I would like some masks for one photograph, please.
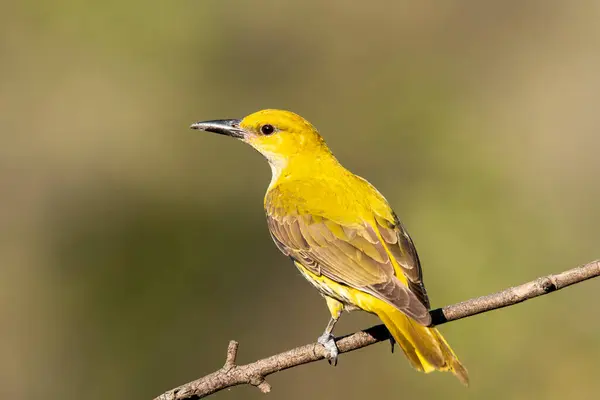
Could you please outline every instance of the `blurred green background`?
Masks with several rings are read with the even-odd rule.
[[[600,258],[600,156],[600,31],[598,2],[529,1],[449,2],[379,1],[223,1],[6,1],[0,1],[0,179],[2,198],[0,213],[0,399],[150,399],[171,388],[221,367],[229,339],[240,340],[239,362],[247,362],[316,340],[329,318],[324,302],[270,241],[261,202],[271,174],[268,165],[256,152],[236,141],[187,129],[196,120],[240,117],[263,108],[291,109],[316,124],[339,159],[351,170],[367,178],[383,192],[411,232],[423,261],[426,282],[434,308],[487,293]],[[533,399],[592,398],[600,389],[600,320],[597,315],[600,281],[591,281],[522,305],[452,323],[441,329],[471,373],[472,386],[466,390],[449,374],[418,374],[400,354],[391,355],[387,343],[342,356],[336,369],[323,361],[270,376],[274,399],[400,398]],[[335,332],[346,333],[377,323],[373,316],[356,313],[343,317]],[[222,399],[263,399],[256,388],[240,387],[214,395]]]

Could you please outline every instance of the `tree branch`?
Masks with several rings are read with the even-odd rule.
[[[270,392],[271,386],[264,380],[270,374],[304,364],[324,359],[326,355],[324,348],[316,343],[306,345],[248,364],[239,366],[235,364],[238,347],[238,342],[230,341],[225,365],[215,372],[171,390],[159,396],[154,400],[172,400],[199,399],[226,388],[243,384],[252,384],[264,393]],[[434,324],[438,325],[493,310],[517,304],[526,300],[553,292],[576,283],[600,276],[600,259],[587,264],[558,274],[545,276],[521,285],[492,294],[476,298],[430,311]],[[390,334],[384,325],[377,325],[365,330],[340,338],[336,342],[340,353],[356,350],[390,338]]]

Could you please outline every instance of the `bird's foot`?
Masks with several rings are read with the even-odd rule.
[[[328,353],[326,357],[330,365],[336,366],[337,364],[339,352],[333,335],[325,333],[318,338],[318,343],[322,345]]]
[[[389,340],[391,345],[391,352],[394,353],[396,341],[391,335]]]

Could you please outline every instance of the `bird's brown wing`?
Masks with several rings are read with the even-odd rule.
[[[408,233],[395,214],[392,211],[393,222],[378,216],[376,217],[377,225],[377,229],[384,241],[387,248],[399,266],[402,274],[406,277],[409,288],[428,309],[430,304],[423,281],[421,265],[414,244]]]
[[[396,277],[394,267],[374,228],[365,223],[351,226],[345,226],[319,216],[305,215],[279,215],[276,211],[267,209],[267,219],[270,232],[279,249],[318,276],[322,275],[336,282],[368,293],[392,305],[425,326],[432,322],[426,306],[413,292]]]

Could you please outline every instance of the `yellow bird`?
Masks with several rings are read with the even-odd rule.
[[[267,159],[272,169],[272,177],[264,201],[269,230],[277,247],[290,258],[301,273],[324,297],[332,316],[324,332],[318,340],[328,352],[330,360],[336,361],[338,353],[332,331],[342,311],[363,310],[378,316],[400,346],[414,368],[427,373],[436,370],[453,372],[462,383],[468,384],[467,372],[438,330],[431,326],[430,305],[423,282],[421,266],[412,240],[382,194],[367,181],[344,168],[334,156],[316,129],[307,121],[298,115],[288,111],[269,109],[256,112],[242,119],[218,120],[194,123],[190,128],[231,136],[251,145]]]

